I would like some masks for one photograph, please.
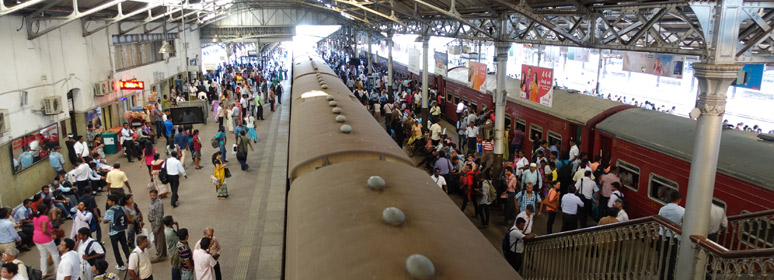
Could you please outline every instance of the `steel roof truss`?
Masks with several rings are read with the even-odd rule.
[[[741,56],[750,50],[754,48],[765,41],[771,38],[773,29],[768,22],[761,17],[756,12],[752,12],[748,9],[742,9],[750,17],[757,27],[754,31],[749,34],[756,34],[749,39],[745,40],[747,38],[739,36],[739,40],[745,42],[738,51],[736,55],[737,57]],[[754,33],[757,31],[757,34]]]
[[[70,15],[66,16],[63,20],[56,23],[42,31],[33,31],[32,25],[34,20],[39,26],[39,21],[42,18],[37,18],[29,17],[27,20],[27,26],[28,40],[32,40],[59,28],[69,23],[82,18],[103,10],[117,5],[126,1],[124,0],[118,0],[106,1],[83,12],[80,12],[78,8],[78,0],[73,0],[73,11]]]
[[[167,11],[161,14],[154,16],[153,17],[152,12],[150,9],[148,12],[148,17],[141,22],[136,24],[129,28],[125,29],[122,28],[122,23],[119,23],[119,34],[122,35],[127,33],[137,28],[144,26],[149,23],[160,19],[182,10],[181,8],[177,8],[171,9],[167,6]]]
[[[88,30],[88,23],[93,21],[85,18],[81,20],[82,22],[83,37],[86,37],[112,25],[128,18],[139,14],[146,11],[149,11],[154,8],[161,5],[157,3],[149,3],[144,7],[133,11],[126,14],[123,13],[122,3],[118,3],[118,13],[115,18],[110,19],[102,25],[92,30]]]
[[[4,1],[0,1],[0,17],[9,14],[28,8],[38,4],[46,2],[46,0],[31,0],[9,7],[7,7],[4,3]]]

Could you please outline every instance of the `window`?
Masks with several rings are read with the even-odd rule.
[[[549,147],[553,145],[553,143],[557,142],[559,143],[559,147],[561,147],[562,140],[562,136],[560,134],[549,130],[548,135],[548,141]]]
[[[620,180],[622,185],[631,189],[636,192],[639,188],[639,183],[640,171],[639,167],[619,159],[616,163],[618,170],[618,176]]]
[[[454,102],[455,104],[459,104],[460,100],[460,99],[459,95],[455,95],[454,98]]]
[[[648,196],[652,199],[660,203],[665,204],[669,202],[669,198],[672,192],[676,192],[679,191],[679,187],[677,183],[662,176],[658,175],[654,173],[650,173],[649,190]]]
[[[446,93],[446,100],[450,102],[453,100],[453,95],[451,91],[449,90],[447,90]],[[459,102],[455,102],[455,106],[456,104],[457,103]]]
[[[530,124],[530,132],[528,135],[528,136],[531,141],[535,141],[535,139],[542,140],[543,138],[543,128],[539,126],[534,124]],[[537,137],[534,136],[537,135]]]
[[[478,106],[477,102],[473,101],[471,101],[469,108],[469,112],[473,112],[477,114],[477,116],[479,112],[478,110]]]
[[[150,41],[146,42],[144,41],[114,45],[115,53],[116,69],[121,70],[137,67],[164,60],[164,55],[159,53],[158,52],[161,47],[163,42],[161,39],[157,41]],[[170,40],[169,43],[174,45],[174,40]],[[169,54],[170,58],[174,56],[174,54]]]
[[[505,121],[504,126],[506,131],[510,131],[511,129],[511,123],[512,125],[511,116],[507,114],[505,116]],[[507,139],[506,140],[507,142]]]
[[[515,118],[515,128],[519,129],[524,132],[525,130],[526,132],[526,124],[525,120],[517,118]]]

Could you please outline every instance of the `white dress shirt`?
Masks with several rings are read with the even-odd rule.
[[[524,243],[523,238],[524,240],[525,235],[522,230],[520,230],[515,226],[514,226],[510,229],[509,238],[511,251],[517,253],[523,253],[524,251]]]
[[[535,213],[530,214],[532,215],[527,215],[526,211],[523,211],[517,215],[516,220],[518,220],[518,218],[522,218],[526,221],[525,226],[523,232],[526,236],[527,235],[532,233],[533,219],[535,215]],[[514,221],[514,226],[516,226],[515,222],[517,221]]]
[[[624,195],[619,191],[621,190],[615,190],[617,191],[613,191],[610,196],[607,205],[608,208],[614,208],[615,204],[615,201],[618,199],[623,199],[624,197]]]
[[[166,160],[166,166],[167,174],[170,175],[181,175],[186,176],[186,173],[182,163],[176,158],[175,157],[171,157]]]
[[[629,219],[628,215],[625,210],[621,209],[618,213],[616,219],[621,222],[628,221]]]
[[[143,251],[138,245],[133,251],[130,255],[128,259],[128,269],[134,271],[138,275],[140,279],[144,279],[148,278],[152,276],[152,269],[151,262],[147,249]]]
[[[73,170],[73,174],[75,178],[75,180],[79,182],[84,181],[88,181],[89,179],[89,174],[91,170],[89,164],[85,163],[83,163],[79,165]]]
[[[659,215],[679,225],[681,225],[685,210],[683,207],[678,205],[674,203],[669,203],[662,207],[659,211],[658,215]],[[659,231],[659,235],[664,235],[664,230],[662,227]],[[671,237],[671,231],[666,233],[666,237]]]
[[[89,156],[89,150],[87,145],[85,142],[81,142],[79,141],[74,144],[74,148],[76,155],[80,157],[84,157]]]
[[[125,141],[132,140],[132,130],[128,128],[122,128],[121,131],[121,141],[122,143]]]
[[[586,199],[592,199],[592,197],[594,193],[599,191],[599,187],[597,185],[592,179],[587,177],[582,178],[576,182],[575,186],[578,191],[579,189],[579,193],[583,195]]]
[[[572,215],[576,215],[579,208],[584,206],[584,202],[575,194],[569,193],[563,196],[561,200],[561,204],[562,212],[568,214]]]
[[[710,234],[717,233],[721,227],[726,228],[728,227],[728,221],[724,209],[719,206],[712,204],[710,214],[709,229],[708,233]]]
[[[438,188],[443,188],[443,186],[447,184],[444,177],[443,176],[439,176],[431,175],[431,179],[440,187]]]
[[[64,280],[67,275],[72,279],[80,278],[81,274],[81,259],[77,252],[71,250],[61,256],[61,260],[57,269],[56,278],[58,280]]]

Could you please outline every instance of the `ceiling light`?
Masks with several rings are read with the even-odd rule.
[[[168,41],[164,40],[160,49],[159,48],[159,53],[162,54],[174,54],[175,52],[174,46],[170,45]]]
[[[222,41],[222,39],[217,35],[216,34],[212,41],[215,43],[221,43]]]

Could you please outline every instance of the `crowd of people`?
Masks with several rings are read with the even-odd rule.
[[[368,77],[368,67],[350,63],[333,51],[326,59],[334,70],[377,119],[383,119],[386,130],[401,147],[406,147],[410,155],[420,158],[418,165],[428,170],[433,181],[447,194],[461,196],[463,213],[470,203],[474,209],[472,217],[478,219],[481,229],[490,227],[490,210],[495,209],[502,213],[502,225],[509,229],[503,240],[503,253],[513,268],[520,272],[524,250],[524,240],[538,236],[533,230],[535,218],[547,213],[546,230],[548,234],[555,232],[556,217],[561,216],[560,231],[569,231],[585,227],[629,221],[627,201],[622,191],[622,180],[617,167],[602,161],[600,156],[591,157],[580,150],[576,139],[569,139],[570,149],[562,151],[558,142],[549,142],[536,135],[531,136],[531,146],[527,146],[526,133],[518,126],[511,135],[506,128],[503,162],[501,166],[494,166],[494,111],[473,109],[462,99],[456,106],[456,122],[453,128],[458,136],[454,140],[441,123],[444,116],[440,107],[444,100],[435,89],[429,89],[428,100],[422,100],[419,91],[422,83],[399,76],[394,77],[393,94],[389,94],[386,85],[388,81],[383,67],[376,66],[370,70],[377,74]],[[670,189],[663,196],[668,203],[662,211],[668,213],[674,208],[678,213],[681,194]],[[725,217],[721,207],[713,206],[720,209],[720,214],[713,216],[713,224],[718,224],[709,231],[717,233]],[[422,120],[420,114],[421,102],[427,102],[429,108],[429,120]],[[677,224],[681,223],[682,215],[662,214]],[[656,110],[655,105],[647,102],[648,109]]]
[[[97,127],[89,124],[85,135],[69,135],[66,142],[67,156],[62,155],[61,147],[52,147],[48,161],[57,174],[52,183],[41,187],[41,191],[14,208],[0,208],[0,249],[3,253],[2,279],[46,279],[54,276],[58,279],[118,279],[118,275],[106,272],[109,266],[102,234],[104,224],[113,251],[116,270],[125,272],[124,278],[138,279],[152,279],[152,263],[170,259],[172,280],[222,279],[219,264],[220,246],[212,228],[205,228],[202,237],[193,245],[189,244],[189,234],[187,228],[180,228],[173,217],[165,214],[163,199],[170,196],[170,206],[177,207],[180,199],[178,193],[181,177],[189,178],[185,166],[189,162],[198,170],[206,164],[201,161],[203,143],[192,124],[176,125],[169,110],[185,101],[201,99],[212,105],[213,117],[218,123],[219,131],[209,143],[218,150],[211,157],[213,172],[210,178],[218,199],[228,198],[227,178],[231,177],[227,158],[228,153],[234,154],[243,171],[248,171],[247,154],[258,141],[256,122],[264,119],[263,105],[267,102],[272,113],[280,102],[283,89],[281,81],[287,79],[287,72],[278,59],[253,64],[224,64],[202,78],[171,87],[169,96],[164,95],[142,111],[142,124],[134,127],[128,117],[118,133],[124,156],[131,165],[136,158],[148,171],[147,178],[132,178],[132,182],[147,180],[149,206],[135,204],[132,186],[121,162],[106,163],[105,142]],[[35,246],[40,254],[40,265],[36,268],[17,259],[20,251],[30,251]],[[104,209],[97,204],[96,198],[107,192]],[[164,151],[159,151],[154,144],[164,139]],[[68,233],[64,227],[66,220],[73,220]],[[233,148],[225,149],[230,137],[234,142]],[[150,256],[150,247],[155,247],[155,256]],[[73,167],[67,171],[67,158]]]

